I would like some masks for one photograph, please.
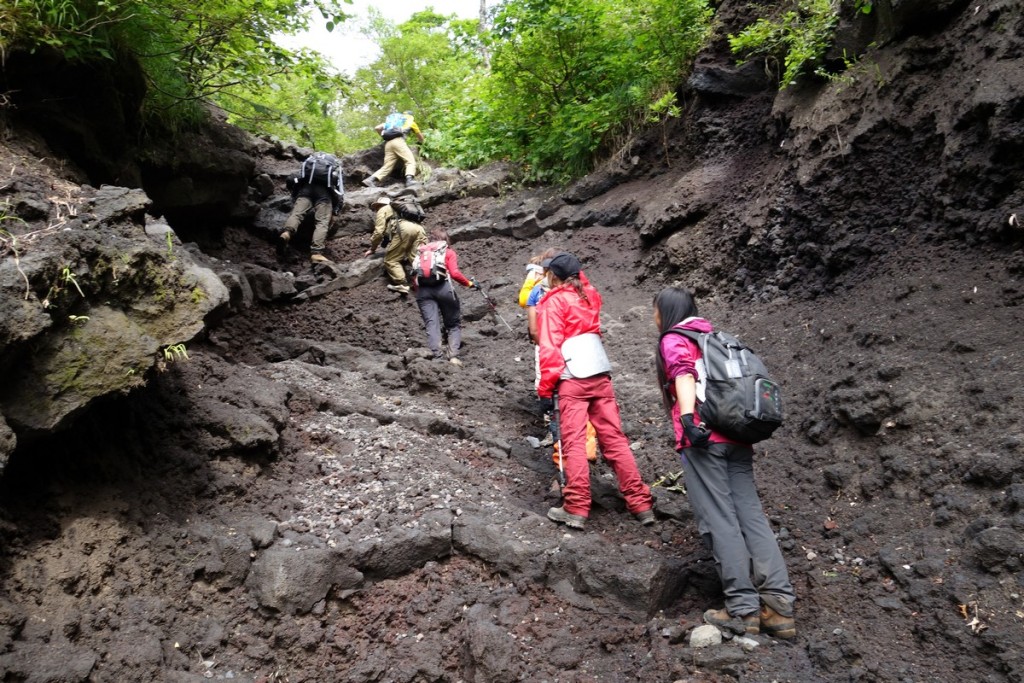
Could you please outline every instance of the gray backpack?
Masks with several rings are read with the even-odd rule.
[[[728,333],[717,331],[709,333],[673,328],[665,332],[682,335],[697,343],[701,351],[704,371],[698,379],[698,396],[703,388],[704,397],[697,410],[701,421],[726,437],[742,443],[753,444],[769,438],[782,422],[781,390],[779,384],[770,378],[763,362],[750,348]]]

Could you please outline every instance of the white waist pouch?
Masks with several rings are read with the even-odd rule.
[[[595,333],[588,333],[572,337],[564,341],[561,347],[561,353],[565,362],[567,371],[572,378],[586,378],[610,372],[612,368],[599,335]]]

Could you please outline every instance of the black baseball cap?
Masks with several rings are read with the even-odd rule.
[[[562,280],[565,280],[573,276],[578,275],[581,269],[581,264],[578,258],[574,255],[570,253],[562,253],[550,258],[544,260],[541,265],[552,272],[555,276]]]

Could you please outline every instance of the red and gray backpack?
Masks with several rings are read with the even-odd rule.
[[[421,246],[415,262],[415,273],[418,283],[427,285],[440,283],[448,280],[448,274],[445,262],[448,246],[447,241],[434,241]]]

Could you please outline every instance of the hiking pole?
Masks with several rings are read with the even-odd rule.
[[[501,320],[510,331],[514,333],[514,330],[511,326],[497,311],[497,303],[490,297],[488,295],[479,284],[476,284],[475,288],[479,290],[482,295],[485,299],[493,314],[500,320]]]
[[[558,462],[560,487],[564,489],[566,482],[564,467],[564,459],[560,429],[559,406],[559,396],[557,391],[553,393],[553,411],[551,421],[552,431],[554,432],[555,446],[558,450]]]

